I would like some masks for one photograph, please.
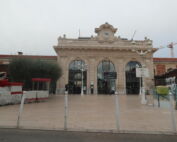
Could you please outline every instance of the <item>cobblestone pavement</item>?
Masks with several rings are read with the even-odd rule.
[[[116,132],[115,102],[115,95],[87,95],[83,96],[77,95],[69,95],[68,103],[69,107],[67,123],[68,129],[73,130],[84,130],[107,131],[111,130]],[[135,131],[143,131],[147,132],[149,131],[162,132],[171,131],[172,127],[171,118],[170,112],[168,108],[158,108],[157,106],[153,107],[153,105],[141,105],[139,96],[129,95],[130,96],[123,95],[119,95],[120,119],[120,130]],[[20,125],[22,128],[57,130],[64,129],[64,95],[56,95],[50,97],[47,101],[38,103],[25,104]],[[19,107],[19,105],[11,105],[7,106],[0,106],[0,127],[16,127],[17,122],[17,118]],[[149,103],[153,103],[150,100]],[[177,112],[176,115],[176,120],[177,118]]]

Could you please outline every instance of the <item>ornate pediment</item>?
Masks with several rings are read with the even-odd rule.
[[[97,37],[96,37],[99,42],[110,42],[108,43],[115,42],[113,41],[117,38],[113,35],[116,33],[117,29],[118,28],[115,28],[111,25],[108,23],[106,23],[102,25],[98,28],[95,28],[95,33],[97,33]]]

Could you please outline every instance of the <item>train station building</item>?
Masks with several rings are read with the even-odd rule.
[[[139,94],[140,86],[141,79],[136,77],[136,68],[144,67],[148,69],[148,75],[143,82],[146,90],[148,90],[153,86],[154,82],[154,76],[153,53],[158,49],[152,48],[152,40],[146,38],[146,36],[144,40],[130,40],[123,38],[114,35],[119,30],[108,23],[106,23],[95,29],[96,36],[86,37],[80,37],[76,39],[67,38],[65,35],[58,38],[58,44],[54,48],[57,54],[57,61],[61,66],[63,70],[63,74],[58,83],[57,89],[59,93],[63,93],[66,85],[67,84],[69,94],[80,94],[82,90],[86,94],[111,94],[115,92],[122,94]]]

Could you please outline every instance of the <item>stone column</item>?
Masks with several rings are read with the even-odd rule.
[[[86,65],[87,63],[87,71],[86,69],[87,75],[87,81],[86,79],[87,83],[86,81],[87,85],[87,87],[86,85],[87,89],[86,94],[90,94],[90,69],[91,71],[90,66],[90,60],[86,59],[84,60],[85,62]]]
[[[144,87],[148,90],[152,89],[152,88],[154,85],[154,80],[153,82],[154,77],[153,64],[153,59],[146,59],[146,63],[145,61],[146,65],[147,69],[148,68],[149,73],[149,77],[147,78],[145,78],[146,83],[145,84],[146,86]]]
[[[97,68],[99,61],[95,59],[94,64],[94,94],[98,94],[97,80]]]
[[[58,94],[58,89],[59,89],[61,85],[62,73],[60,79],[57,80],[57,84],[56,88],[57,90],[56,91]],[[61,68],[63,70],[61,61],[59,57],[57,57],[57,63]]]
[[[94,94],[97,94],[97,70],[96,66],[97,64],[94,58],[92,57],[90,57],[89,64],[90,65],[89,70],[90,77],[89,82],[90,80],[89,85],[90,88],[90,84],[93,83],[94,85]]]
[[[125,76],[125,64],[123,59],[117,59],[116,65],[117,67],[117,83],[118,81],[117,85],[117,89],[119,94],[125,94],[126,92],[126,85],[125,87],[126,82],[124,81],[126,81]]]
[[[58,61],[57,61],[61,67],[62,71],[62,73],[61,77],[57,82],[57,93],[61,94],[64,93],[66,81],[67,74],[67,70],[66,59],[65,57],[58,57]]]

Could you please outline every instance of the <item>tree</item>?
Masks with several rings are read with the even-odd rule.
[[[54,91],[56,87],[56,81],[60,78],[61,74],[61,67],[56,63],[47,61],[31,59],[29,58],[17,57],[19,58],[16,58],[12,59],[9,65],[9,79],[12,81],[23,82],[24,84],[23,88],[24,90],[28,90],[32,89],[32,83],[31,79],[34,78],[51,78],[50,92],[54,92]]]

